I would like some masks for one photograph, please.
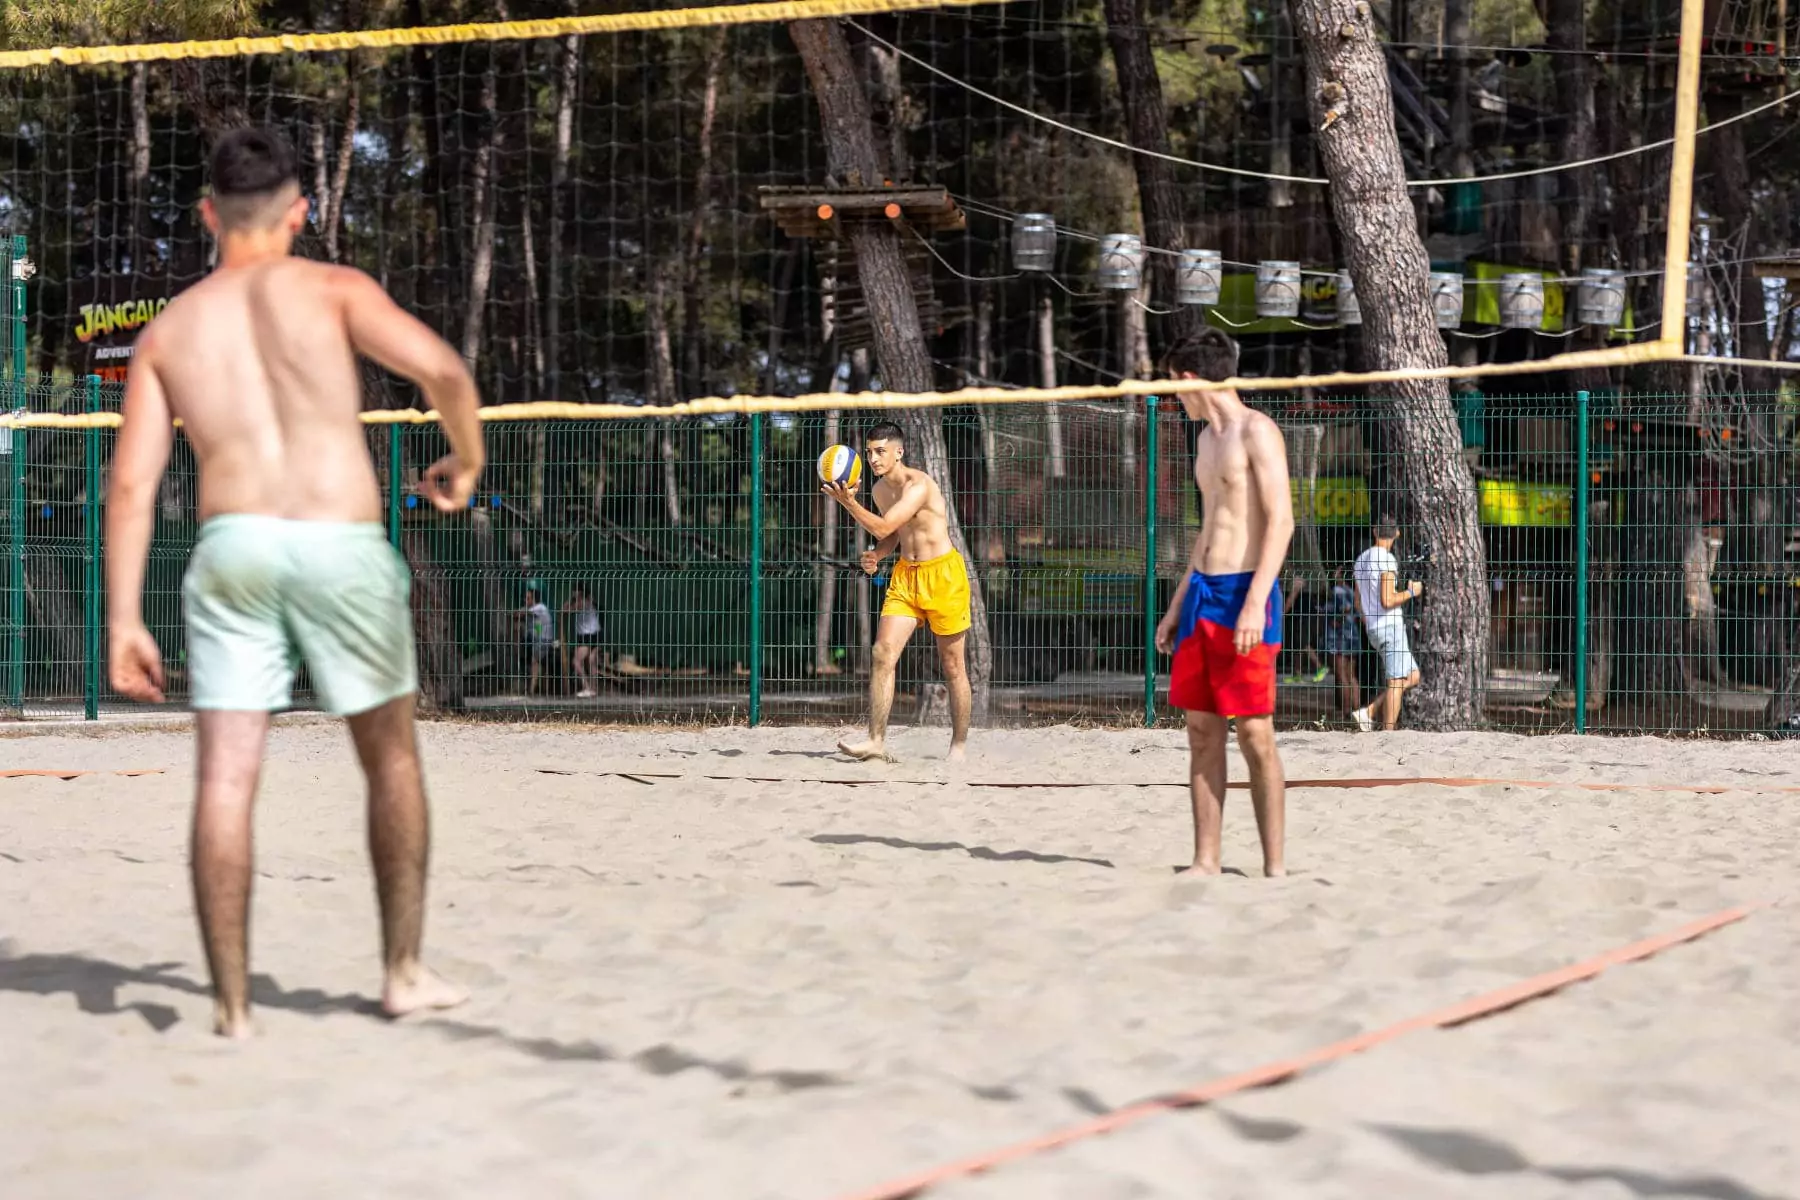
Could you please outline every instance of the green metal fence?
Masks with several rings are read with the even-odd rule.
[[[491,466],[467,516],[442,518],[408,494],[421,469],[444,450],[435,426],[370,426],[370,454],[387,501],[387,528],[412,568],[423,692],[441,708],[480,713],[645,721],[843,721],[862,715],[868,652],[886,581],[856,566],[866,539],[819,495],[812,464],[824,444],[854,441],[873,413],[489,424]],[[1782,394],[1707,400],[1695,397],[1603,394],[1461,398],[1461,424],[1487,562],[1485,720],[1495,727],[1540,730],[1753,731],[1791,726],[1800,548],[1795,546],[1795,408]],[[996,722],[1083,720],[1124,724],[1175,720],[1166,706],[1167,663],[1152,647],[1153,627],[1189,554],[1199,511],[1190,471],[1191,425],[1171,401],[1013,405],[943,413],[948,480],[986,601],[993,654],[990,719]],[[33,715],[127,710],[104,686],[99,527],[111,431],[36,429],[14,438],[6,463],[5,709]],[[1257,398],[1286,432],[1299,526],[1283,581],[1292,602],[1281,661],[1280,716],[1285,723],[1347,727],[1345,704],[1371,699],[1379,668],[1365,650],[1338,662],[1333,585],[1367,543],[1370,514],[1397,494],[1392,407],[1378,400]],[[178,584],[197,531],[193,455],[181,439],[158,499],[145,611],[169,665],[172,704],[186,694]],[[897,720],[924,703],[934,685],[935,659],[923,634],[903,661]],[[590,697],[577,668],[575,588],[593,595],[603,619]],[[117,394],[88,382],[28,394],[33,412],[115,408]],[[526,643],[528,588],[556,612],[556,644],[540,654]]]

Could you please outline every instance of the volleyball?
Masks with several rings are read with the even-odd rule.
[[[817,472],[821,482],[842,484],[853,489],[860,479],[862,461],[860,455],[848,446],[839,444],[828,447],[819,457],[817,463]]]

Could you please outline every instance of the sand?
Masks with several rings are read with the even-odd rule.
[[[1179,731],[979,731],[960,777],[941,763],[941,730],[900,731],[896,767],[839,763],[824,753],[846,729],[638,732],[442,724],[424,729],[436,825],[428,957],[476,993],[463,1010],[398,1026],[375,1020],[376,927],[354,766],[337,727],[301,719],[274,733],[259,811],[253,948],[259,1040],[239,1046],[214,1039],[184,862],[192,741],[184,730],[37,733],[0,739],[0,768],[160,768],[166,775],[0,779],[0,1173],[5,1197],[831,1197],[1463,999],[1742,902],[1776,899],[1794,887],[1800,801],[1793,745],[1562,737],[1294,734],[1283,739],[1291,777],[1478,775],[1555,781],[1551,788],[1296,789],[1290,797],[1290,879],[1262,880],[1244,793],[1227,810],[1225,878],[1175,879],[1190,850]],[[945,1200],[1164,1197],[1777,1197],[1800,1193],[1800,922],[1790,904],[1487,1021],[1407,1038],[1278,1087],[1145,1123],[931,1192]],[[1729,790],[1586,791],[1582,781],[1710,784]],[[992,788],[982,782],[1083,783],[1074,788]]]

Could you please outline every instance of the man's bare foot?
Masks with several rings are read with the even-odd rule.
[[[1274,864],[1265,864],[1265,877],[1272,878],[1281,877],[1285,877],[1288,873],[1284,864],[1278,863]]]
[[[871,761],[894,762],[892,756],[886,752],[884,744],[877,741],[871,740],[855,744],[840,742],[838,746],[839,751],[856,761]]]
[[[1213,876],[1222,874],[1222,865],[1216,862],[1212,863],[1197,860],[1192,864],[1177,874],[1184,876],[1190,875]]]
[[[216,1005],[214,1030],[217,1035],[232,1040],[246,1040],[252,1037],[254,1033],[248,1010],[232,1012],[221,1006]]]
[[[420,963],[389,972],[384,983],[381,1007],[384,1014],[392,1018],[399,1018],[418,1011],[448,1009],[461,1004],[468,999],[468,991],[445,980]]]
[[[966,761],[966,744],[953,744],[950,749],[947,757],[947,761],[953,763],[960,763]]]

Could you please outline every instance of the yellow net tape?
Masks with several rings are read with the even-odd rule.
[[[200,58],[238,57],[268,54],[343,51],[491,41],[544,39],[562,36],[750,24],[931,9],[972,7],[1006,0],[776,0],[771,2],[531,20],[392,29],[299,34],[154,44],[48,48],[0,52],[0,69],[63,65],[90,65]]]
[[[1533,361],[1475,366],[1233,379],[1218,383],[1190,380],[1127,381],[1114,385],[1081,385],[1050,388],[969,388],[946,392],[898,393],[893,392],[819,393],[787,397],[752,395],[701,398],[670,405],[585,404],[552,401],[494,406],[480,410],[484,421],[610,420],[832,410],[884,410],[1037,403],[1147,396],[1174,396],[1184,392],[1226,387],[1250,392],[1521,374],[1646,363],[1683,358],[1681,345],[1664,340],[1596,350],[1571,352]],[[121,423],[120,413],[33,413],[0,417],[0,428],[85,429],[115,427]],[[434,412],[407,409],[365,411],[360,418],[369,425],[433,423],[438,419]]]

